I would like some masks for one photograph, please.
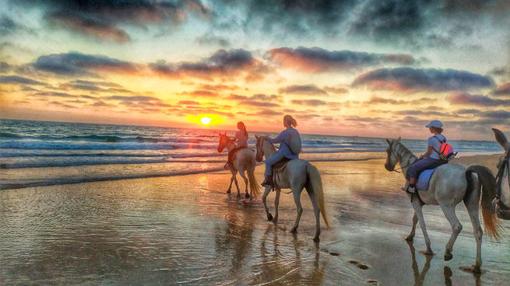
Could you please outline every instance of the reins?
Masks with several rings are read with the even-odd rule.
[[[498,172],[496,176],[496,182],[497,186],[496,191],[496,199],[500,201],[502,190],[501,186],[504,174],[505,168],[507,171],[507,173],[510,172],[510,151],[509,151],[504,158],[500,168],[499,167]],[[509,184],[510,186],[510,182],[509,180]]]
[[[396,167],[395,165],[391,171],[390,169],[390,171],[398,173],[402,173],[404,172],[404,168],[406,168],[415,162],[409,162],[410,160],[408,160],[408,163],[406,165],[402,166],[401,161],[402,160],[398,160],[400,167],[398,169],[400,170],[396,170],[395,167]],[[390,155],[391,156],[396,156],[400,154],[393,154],[398,152],[397,151],[392,149]],[[404,150],[409,152],[411,156],[411,160],[413,156],[414,156],[409,150],[405,149]],[[397,143],[399,144],[403,147],[406,148],[401,143]],[[398,159],[398,156],[397,158]]]

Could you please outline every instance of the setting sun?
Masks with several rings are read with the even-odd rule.
[[[209,125],[211,122],[211,118],[209,117],[202,117],[200,120],[201,123],[205,125]]]

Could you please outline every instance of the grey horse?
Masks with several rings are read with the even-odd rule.
[[[319,242],[320,230],[320,213],[329,228],[329,223],[327,219],[321,178],[318,169],[306,160],[296,159],[288,162],[284,171],[280,174],[275,182],[279,187],[274,189],[276,193],[275,202],[275,216],[273,217],[269,211],[266,200],[268,195],[272,187],[266,187],[262,198],[268,220],[276,224],[278,220],[278,211],[280,192],[282,188],[290,188],[293,195],[296,206],[297,216],[291,232],[296,233],[298,228],[303,209],[301,203],[301,192],[305,187],[311,200],[316,220],[316,229],[314,239],[315,242]],[[256,160],[260,163],[265,155],[266,159],[275,152],[275,147],[269,142],[265,136],[256,136],[257,140],[257,147]]]
[[[489,169],[483,166],[475,165],[467,168],[458,164],[448,163],[437,168],[430,180],[428,190],[419,192],[420,199],[416,199],[416,195],[411,195],[411,202],[414,210],[412,230],[405,240],[412,241],[414,237],[417,222],[419,221],[424,237],[427,249],[424,253],[428,255],[433,255],[430,240],[428,236],[422,210],[423,204],[440,206],[452,229],[452,233],[445,250],[444,259],[447,261],[453,258],[452,252],[455,240],[463,228],[455,212],[456,205],[463,201],[469,214],[473,227],[477,251],[475,265],[468,270],[480,274],[482,261],[481,256],[482,230],[479,218],[480,200],[482,208],[482,215],[486,233],[495,238],[499,238],[498,227],[498,219],[492,207],[492,201],[495,197],[496,191],[496,181]],[[395,171],[395,167],[399,163],[405,177],[408,167],[417,160],[416,156],[402,144],[400,139],[387,139],[388,146],[385,167],[388,171]]]
[[[502,157],[498,165],[497,188],[497,196],[494,202],[494,206],[498,217],[506,220],[510,220],[510,144],[505,135],[501,131],[497,129],[493,129],[497,142],[502,146],[505,151],[505,156]]]

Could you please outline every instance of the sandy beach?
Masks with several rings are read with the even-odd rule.
[[[510,276],[510,223],[505,221],[503,239],[495,241],[483,236],[483,274],[475,275],[458,269],[473,264],[476,248],[471,225],[463,204],[457,206],[458,214],[464,228],[455,245],[453,261],[443,261],[444,248],[450,234],[450,227],[439,208],[434,206],[425,207],[425,219],[436,255],[430,258],[418,252],[425,248],[422,234],[419,230],[412,246],[402,238],[410,231],[412,209],[406,196],[399,188],[403,181],[401,174],[388,172],[383,168],[384,159],[361,161],[315,162],[322,175],[328,210],[332,226],[329,230],[323,227],[320,245],[313,244],[313,216],[308,198],[303,194],[304,212],[298,234],[294,236],[289,231],[295,217],[294,204],[291,195],[282,195],[278,227],[266,221],[261,200],[246,205],[224,194],[230,177],[225,171],[178,176],[96,182],[6,190],[0,192],[0,284],[165,285],[439,285],[504,285]],[[481,163],[495,169],[498,155],[457,158],[461,164]],[[257,179],[262,180],[262,167],[257,167]],[[270,195],[271,207],[274,196]]]

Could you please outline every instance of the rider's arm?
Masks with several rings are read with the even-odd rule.
[[[427,158],[425,157],[430,157],[430,156],[434,151],[432,146],[428,146],[427,151],[422,155],[422,159],[423,157]]]
[[[284,129],[284,131],[281,132],[277,137],[273,139],[274,138],[269,138],[268,141],[274,144],[276,143],[280,143],[284,142],[287,136],[287,134]]]

